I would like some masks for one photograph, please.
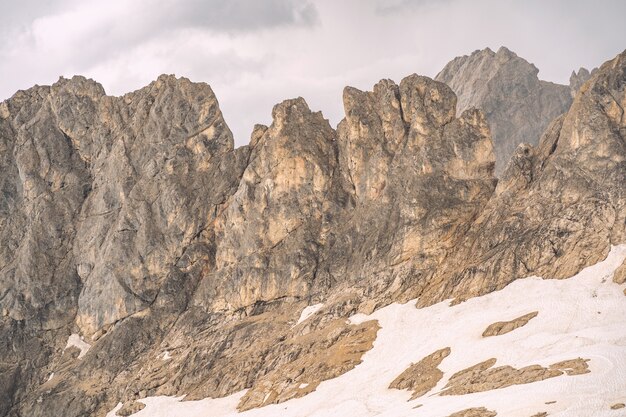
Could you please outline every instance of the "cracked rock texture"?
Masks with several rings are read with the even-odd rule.
[[[553,119],[567,111],[572,101],[570,87],[540,80],[537,68],[505,47],[501,47],[496,53],[489,48],[475,51],[471,55],[458,57],[448,63],[435,78],[449,85],[457,95],[459,100],[459,111],[474,107],[483,110],[492,130],[496,160],[496,175],[500,177],[518,145],[522,143],[537,144],[541,135]],[[574,78],[571,89],[575,92],[585,79],[586,70],[582,70]]]
[[[455,297],[456,302],[501,288],[515,279],[531,275],[563,279],[604,258],[611,244],[626,242],[626,117],[626,52],[599,68],[580,89],[568,113],[553,120],[537,146],[520,146],[498,182],[494,176],[495,159],[488,114],[469,107],[465,89],[458,104],[452,86],[413,74],[398,83],[383,79],[370,92],[347,87],[343,95],[346,116],[335,130],[300,97],[274,106],[271,126],[256,125],[249,145],[236,149],[209,85],[164,75],[147,87],[120,97],[107,96],[98,83],[79,77],[19,92],[0,106],[0,416],[30,417],[104,415],[121,401],[127,414],[141,407],[134,401],[152,395],[187,395],[188,399],[225,396],[248,388],[239,408],[257,407],[308,394],[322,381],[352,369],[371,346],[378,328],[374,322],[355,326],[345,322],[350,315],[417,298],[422,306]],[[498,76],[543,90],[547,97],[561,97],[561,88],[536,81],[536,69],[508,52],[483,52],[481,62],[504,60]],[[70,335],[80,335],[92,347],[80,358],[78,348],[65,348]],[[300,324],[296,321],[305,307],[323,303],[321,310]]]

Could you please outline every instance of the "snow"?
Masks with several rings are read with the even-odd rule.
[[[80,351],[80,355],[79,353],[78,359],[82,359],[89,349],[91,345],[85,342],[83,337],[76,334],[71,334],[68,339],[67,343],[64,350],[70,347],[77,347]]]
[[[162,359],[160,360],[166,361],[171,359],[172,358],[169,351],[167,351],[167,350],[158,356]]]
[[[305,308],[304,308],[296,324],[297,325],[301,323],[306,320],[320,310],[324,305],[325,304],[318,304],[312,305]]]
[[[470,407],[485,407],[507,417],[526,417],[545,411],[552,417],[619,416],[610,406],[619,402],[626,402],[626,298],[622,287],[612,282],[611,275],[626,257],[626,245],[614,247],[605,260],[566,280],[545,280],[535,277],[517,280],[502,290],[452,306],[447,301],[419,310],[413,301],[405,304],[393,304],[368,315],[357,315],[349,318],[354,324],[377,319],[381,327],[372,349],[364,355],[362,364],[337,378],[322,382],[312,394],[282,403],[238,413],[236,407],[244,391],[224,398],[181,402],[182,397],[153,397],[141,399],[147,406],[133,416],[140,417],[271,417],[275,416],[296,417],[374,416],[389,417],[442,417]],[[589,360],[590,374],[557,377],[538,382],[460,396],[437,396],[453,373],[493,357],[497,359],[497,364],[519,367],[535,364],[546,366],[559,361],[581,357]],[[423,397],[410,401],[411,392],[388,389],[390,382],[411,364],[443,347],[451,347],[451,354],[438,366],[445,374],[437,386]],[[489,324],[514,318],[537,310],[539,315],[524,326],[504,335],[484,338],[481,334]]]

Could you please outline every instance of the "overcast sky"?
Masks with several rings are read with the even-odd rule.
[[[283,99],[303,96],[313,110],[321,110],[334,126],[343,116],[341,97],[345,84],[367,89],[382,78],[399,79],[414,72],[433,77],[451,58],[487,47],[494,49],[504,45],[537,66],[542,79],[566,84],[572,70],[584,66],[592,68],[626,49],[626,0],[563,1],[531,0],[250,0],[0,0],[0,101],[35,84],[51,84],[61,76],[84,75],[100,82],[109,94],[120,95],[146,85],[162,73],[170,73],[209,83],[213,88],[238,145],[246,144],[254,123],[270,124],[272,106]]]

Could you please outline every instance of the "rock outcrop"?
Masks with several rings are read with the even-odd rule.
[[[506,48],[502,46],[496,53],[490,49],[478,50],[467,56],[457,57],[445,66],[435,79],[449,85],[458,96],[459,111],[474,107],[482,109],[492,130],[496,162],[496,176],[501,175],[518,145],[524,143],[536,145],[541,135],[553,119],[567,111],[572,101],[569,87],[540,80],[537,75],[539,70],[533,65]],[[581,81],[584,77],[582,72],[576,79]]]
[[[591,77],[597,70],[595,67],[591,72],[587,69],[582,67],[577,71],[579,72],[573,71],[569,79],[569,84],[572,98],[576,98],[575,97],[577,93],[586,81],[588,81]]]
[[[438,367],[441,363],[450,353],[450,348],[445,348],[434,352],[427,356],[417,363],[413,364],[389,384],[389,388],[398,389],[408,389],[413,391],[410,400],[418,398],[424,395],[434,388],[444,375]]]
[[[537,146],[520,145],[502,176],[494,194],[454,252],[445,262],[420,299],[421,306],[447,298],[454,298],[458,301],[499,289],[517,278],[534,275],[553,278],[568,278],[580,270],[605,258],[612,244],[626,241],[626,120],[624,113],[626,98],[626,54],[622,53],[614,59],[604,64],[579,92],[568,113],[554,120]]]
[[[460,395],[486,391],[503,388],[513,385],[526,384],[566,375],[570,376],[581,375],[590,372],[588,369],[587,360],[580,358],[555,363],[546,368],[539,365],[532,365],[517,369],[509,365],[494,367],[497,359],[490,359],[458,372],[451,376],[443,391],[438,395]]]
[[[378,328],[374,322],[352,325],[345,318],[357,312],[369,312],[393,302],[418,298],[421,306],[455,297],[456,302],[501,288],[516,279],[531,274],[564,279],[607,255],[611,243],[626,242],[626,117],[626,52],[601,67],[582,87],[568,113],[552,122],[538,146],[520,146],[498,183],[494,176],[494,155],[487,115],[471,107],[465,89],[458,105],[454,92],[443,83],[413,74],[398,84],[385,79],[366,92],[349,87],[344,90],[345,118],[335,130],[301,98],[282,102],[274,108],[272,125],[255,127],[250,145],[236,149],[209,85],[164,75],[147,87],[121,97],[108,97],[98,83],[80,77],[22,91],[0,105],[0,240],[0,416],[103,415],[121,401],[126,414],[142,408],[134,401],[151,395],[187,395],[187,399],[224,396],[248,389],[239,406],[241,410],[280,402],[310,393],[322,381],[353,369],[371,346]],[[561,102],[561,89],[536,80],[536,69],[523,66],[509,51],[471,55],[483,64],[501,60],[497,77],[517,77],[551,99],[550,112]],[[302,322],[296,321],[305,306],[323,304],[320,311]],[[69,339],[87,344],[89,350],[72,347]],[[535,117],[520,111],[516,117]]]
[[[486,328],[482,335],[484,337],[499,336],[510,332],[516,329],[526,325],[531,320],[537,316],[538,312],[535,311],[516,318],[512,320],[493,323]]]

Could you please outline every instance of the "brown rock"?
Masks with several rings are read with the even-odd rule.
[[[496,336],[508,333],[516,329],[525,325],[532,319],[538,315],[538,312],[535,311],[519,317],[510,321],[498,322],[489,325],[486,329],[482,334],[483,337]]]
[[[547,368],[537,365],[528,366],[518,369],[508,366],[493,367],[496,362],[495,357],[465,369],[452,375],[440,395],[461,395],[478,392],[488,391],[515,385],[531,383],[559,376],[565,372],[569,375],[579,375],[589,372],[586,360],[580,358],[564,361],[551,365]]]
[[[116,415],[126,417],[136,413],[140,411],[145,408],[145,404],[142,403],[137,401],[128,401],[123,405],[121,409],[119,409],[116,413]]]
[[[626,261],[624,261],[616,270],[614,273],[613,277],[613,281],[618,284],[622,284],[626,283]]]
[[[623,192],[623,185],[626,181],[626,126],[621,110],[626,100],[625,85],[626,52],[602,66],[580,91],[567,114],[555,120],[547,130],[537,147],[520,146],[500,180],[494,196],[473,223],[463,240],[445,260],[420,297],[419,305],[426,305],[449,298],[455,298],[459,301],[502,288],[515,279],[535,275],[547,278],[566,278],[605,258],[612,244],[618,244],[626,240],[626,199]]]
[[[341,321],[337,321],[333,325],[291,340],[290,343],[301,346],[307,352],[284,366],[275,368],[267,374],[258,379],[252,387],[242,398],[237,408],[242,411],[271,404],[281,403],[290,399],[303,396],[315,390],[320,382],[341,375],[361,363],[361,358],[364,353],[371,349],[379,327],[376,321],[371,321],[355,326],[347,326]]]
[[[475,408],[471,408],[456,412],[447,417],[494,417],[498,414],[494,411],[489,410],[484,407],[479,407]]]
[[[418,362],[413,364],[392,381],[388,388],[393,389],[407,389],[414,392],[409,400],[413,400],[424,395],[437,385],[443,376],[443,372],[437,368],[446,356],[450,355],[450,347],[438,350],[427,356]]]

